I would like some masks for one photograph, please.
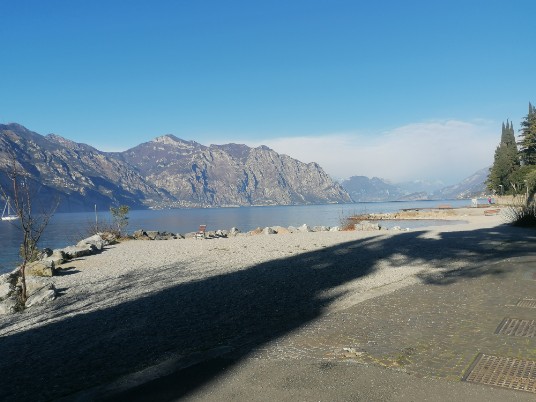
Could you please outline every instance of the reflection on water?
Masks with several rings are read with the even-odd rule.
[[[427,201],[405,202],[368,203],[290,206],[189,209],[159,210],[146,210],[130,211],[128,229],[129,233],[139,229],[166,231],[176,233],[184,233],[196,231],[200,224],[206,224],[208,230],[238,228],[244,232],[258,227],[275,226],[298,226],[305,223],[309,225],[339,226],[344,217],[358,214],[394,212],[402,209],[415,208],[432,208],[442,204],[448,204],[453,207],[470,206],[470,200],[452,200],[448,201]],[[74,243],[88,235],[89,228],[95,226],[95,213],[58,213],[53,216],[40,242],[40,247],[61,248]],[[0,273],[11,270],[18,259],[18,248],[21,242],[20,232],[10,222],[0,222]],[[101,226],[110,222],[110,213],[98,213],[98,220]],[[444,221],[438,221],[439,225]],[[403,224],[398,225],[405,228]]]

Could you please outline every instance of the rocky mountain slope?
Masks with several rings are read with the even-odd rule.
[[[428,198],[428,193],[425,186],[415,182],[395,184],[383,179],[375,177],[371,178],[364,176],[353,176],[348,179],[343,181],[341,184],[348,192],[355,202],[373,202],[396,201],[424,200]]]
[[[266,147],[251,148],[244,145],[233,144],[204,146],[192,141],[185,141],[171,135],[162,136],[121,153],[106,153],[84,144],[79,144],[53,134],[43,136],[33,132],[18,124],[0,125],[0,170],[5,171],[15,159],[18,168],[30,177],[38,188],[41,199],[61,198],[61,211],[90,210],[96,203],[103,210],[112,205],[125,204],[135,208],[148,208],[223,206],[274,205],[350,202],[350,197],[342,187],[336,183],[315,163],[306,164],[276,152]],[[5,186],[7,182],[7,175],[0,173],[0,183]]]
[[[486,190],[485,182],[490,168],[484,168],[475,173],[457,184],[445,187],[439,187],[441,183],[431,183],[418,181],[403,183],[390,183],[389,181],[376,177],[370,178],[363,176],[354,176],[340,183],[348,192],[354,201],[359,202],[407,201],[420,200],[461,199],[469,198],[485,194]]]
[[[446,187],[434,193],[432,197],[443,199],[462,199],[483,196],[487,193],[485,182],[486,182],[489,172],[489,166],[476,172],[459,183],[451,186]]]

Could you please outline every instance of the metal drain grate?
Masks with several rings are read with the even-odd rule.
[[[536,361],[522,360],[514,358],[493,356],[493,355],[480,354],[476,359],[466,375],[462,379],[463,381],[494,386],[516,390],[527,391],[527,392],[536,393]]]
[[[536,299],[523,299],[519,301],[516,306],[521,307],[536,308]]]
[[[536,320],[528,320],[509,318],[505,318],[498,327],[495,332],[495,334],[512,336],[527,337],[536,337]]]

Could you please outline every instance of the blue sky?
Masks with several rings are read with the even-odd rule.
[[[168,132],[203,144],[233,142],[264,144],[307,162],[316,160],[331,174],[338,177],[363,174],[397,180],[433,177],[452,183],[491,163],[500,135],[500,123],[510,117],[517,129],[530,101],[536,102],[535,1],[515,1],[324,1],[122,1],[78,0],[16,1],[0,0],[0,123],[17,122],[41,134],[53,133],[106,150],[123,150]]]

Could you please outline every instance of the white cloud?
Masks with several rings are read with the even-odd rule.
[[[491,165],[495,149],[500,139],[500,134],[495,123],[479,120],[471,122],[448,120],[414,123],[372,135],[346,133],[315,136],[288,137],[262,140],[248,143],[255,146],[262,144],[269,146],[279,153],[283,153],[305,162],[318,162],[332,177],[345,178],[355,175],[376,176],[397,182],[418,179],[439,179],[448,184],[458,182],[481,168]]]

